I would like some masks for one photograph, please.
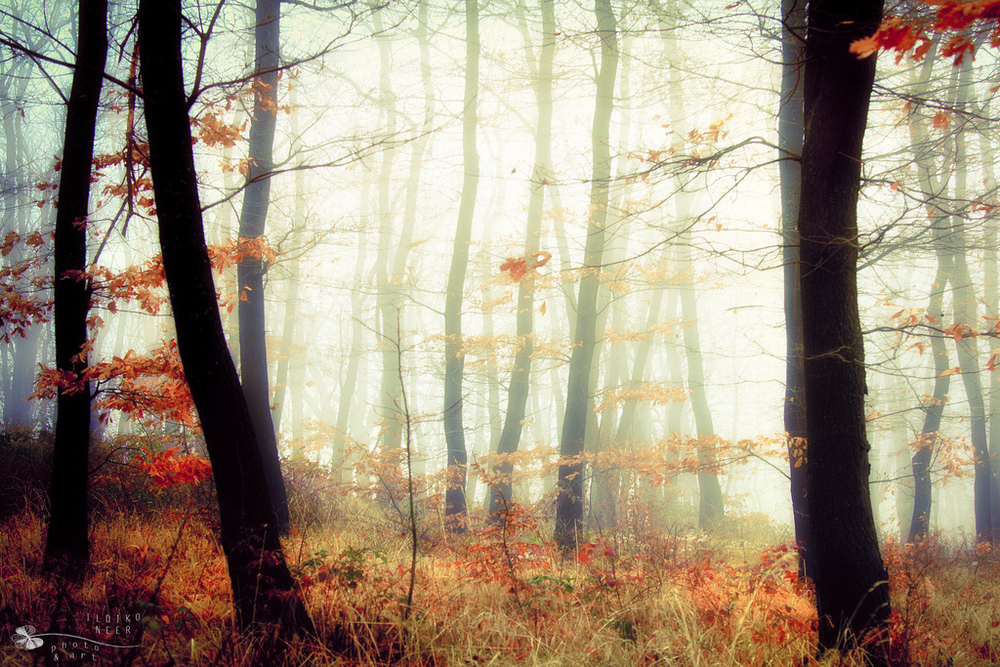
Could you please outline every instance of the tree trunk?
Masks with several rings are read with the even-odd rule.
[[[907,541],[912,543],[926,537],[929,531],[930,514],[932,505],[932,486],[930,467],[933,454],[940,439],[939,432],[950,383],[948,352],[943,336],[936,334],[931,335],[931,349],[934,373],[934,384],[931,400],[923,406],[925,416],[917,448],[913,453],[911,460],[913,480],[913,508]],[[943,301],[949,275],[951,258],[939,248],[938,253],[938,269],[933,283],[927,314],[938,322],[944,322]]]
[[[570,362],[566,399],[566,407],[560,442],[560,463],[557,482],[556,515],[554,537],[557,545],[564,554],[573,554],[577,546],[577,538],[583,524],[584,476],[586,466],[582,457],[590,408],[591,367],[596,347],[597,297],[604,246],[611,173],[610,138],[610,121],[614,106],[614,91],[618,61],[617,24],[610,0],[596,0],[597,32],[601,40],[601,59],[597,80],[596,101],[592,132],[593,148],[593,161],[587,241],[577,304],[574,344]]]
[[[289,367],[302,364],[301,359],[292,359],[296,354],[294,348],[299,299],[299,291],[301,279],[300,256],[290,258],[291,265],[284,305],[284,312],[280,352],[276,372],[273,402],[275,406],[273,414],[273,427],[277,437],[281,432],[281,425],[288,391]],[[307,196],[305,190],[305,172],[302,159],[298,158],[294,180],[295,188],[294,210],[292,221],[291,246],[294,252],[299,251],[306,225],[305,207]],[[299,115],[297,87],[291,87],[289,93],[289,103],[292,108],[290,119],[293,155],[300,155],[302,150],[300,129],[298,119]]]
[[[0,104],[5,142],[3,208],[2,228],[6,231],[17,231],[23,237],[30,233],[29,222],[30,211],[35,210],[28,197],[33,188],[29,176],[21,167],[30,161],[29,148],[24,139],[23,127],[26,123],[18,109],[23,102],[27,85],[30,79],[23,71],[31,61],[24,59],[7,61],[8,68],[0,78],[4,85],[0,91]],[[2,376],[3,422],[9,427],[30,428],[36,401],[30,399],[34,386],[38,360],[38,353],[45,326],[32,326],[23,332],[23,337],[15,336],[4,346]],[[0,259],[0,264],[14,265],[24,258],[23,246],[16,246],[9,256]],[[46,207],[33,227],[34,231],[47,229],[52,207]]]
[[[799,242],[796,226],[801,190],[801,167],[799,161],[802,151],[804,127],[803,89],[802,82],[806,10],[804,0],[782,0],[782,55],[783,59],[778,127],[780,159],[781,223],[784,293],[784,310],[786,326],[786,376],[784,402],[784,421],[790,470],[790,488],[796,541],[800,550],[801,573],[808,575],[812,570],[808,545],[809,533],[809,516],[806,489],[806,463],[805,450],[806,422],[802,351],[801,297],[799,287]]]
[[[445,336],[444,427],[447,450],[446,496],[445,518],[450,531],[464,532],[466,528],[467,509],[465,496],[467,455],[463,423],[463,398],[462,393],[464,362],[462,347],[461,314],[472,224],[479,178],[479,158],[476,147],[477,103],[479,88],[479,65],[480,49],[478,0],[466,0],[466,64],[463,112],[463,128],[464,178],[452,260],[447,286],[445,309]]]
[[[333,447],[332,467],[335,480],[339,483],[344,482],[344,467],[347,461],[347,451],[351,442],[350,415],[358,385],[359,369],[363,354],[364,326],[362,318],[364,302],[364,273],[366,257],[366,229],[369,218],[369,203],[371,184],[371,173],[367,170],[364,175],[360,207],[360,224],[358,234],[358,251],[354,271],[354,279],[358,289],[351,301],[351,344],[346,372],[342,376]]]
[[[51,511],[45,549],[46,569],[73,577],[82,577],[89,558],[88,518],[88,456],[91,431],[91,395],[89,382],[82,381],[81,375],[88,365],[87,354],[88,333],[87,320],[92,290],[82,274],[87,265],[87,222],[96,121],[108,46],[106,0],[80,0],[77,60],[67,107],[63,163],[59,185],[54,242],[54,321],[57,370],[74,383],[71,387],[60,389],[57,399],[57,418],[52,468]]]
[[[268,267],[261,257],[245,257],[238,265],[239,302],[240,379],[249,405],[257,443],[264,466],[266,483],[273,507],[274,522],[283,536],[289,531],[288,507],[271,413],[265,333],[264,274]],[[255,37],[256,51],[255,103],[250,127],[249,150],[250,167],[242,204],[239,238],[256,239],[262,237],[268,212],[271,172],[273,168],[272,149],[275,129],[279,55],[279,0],[257,0]]]
[[[935,449],[941,440],[939,431],[950,384],[950,373],[945,372],[950,368],[946,343],[942,335],[934,333],[931,337],[932,363],[934,379],[931,401],[921,407],[925,414],[924,421],[917,447],[911,458],[914,492],[913,508],[907,538],[910,543],[926,537],[929,531],[932,502],[932,483],[930,468]],[[944,295],[949,282],[953,277],[953,257],[947,243],[951,221],[929,200],[926,204],[933,246],[937,257],[937,271],[932,283],[927,315],[939,328],[943,326],[944,308]],[[943,164],[939,176],[935,176],[935,160],[937,153],[930,141],[925,120],[916,108],[911,111],[909,126],[912,150],[916,161],[920,187],[928,199],[945,191],[950,170]],[[936,59],[936,46],[932,48],[920,69],[919,78],[910,80],[916,95],[926,93],[931,80],[933,64]]]
[[[857,292],[857,215],[863,139],[875,69],[875,57],[860,60],[848,50],[852,41],[874,33],[883,15],[880,0],[817,0],[809,4],[805,68],[805,131],[802,159],[801,203],[798,226],[801,248],[801,288],[807,433],[807,488],[815,586],[819,618],[818,651],[854,646],[867,632],[884,624],[891,613],[886,571],[880,556],[869,493],[869,446],[865,429],[864,397],[867,391]]]
[[[980,367],[978,345],[978,302],[968,266],[965,227],[967,222],[959,213],[951,216],[952,227],[949,242],[952,249],[952,295],[955,324],[955,341],[962,378],[969,405],[971,441],[975,457],[974,502],[977,541],[994,543],[995,537],[991,508],[992,466],[988,449],[987,424],[984,395],[980,378]],[[966,128],[959,128],[955,136],[955,183],[954,196],[957,201],[967,200]],[[956,106],[960,111],[968,108],[969,91],[972,87],[971,74],[971,59],[967,59],[961,67],[958,84]]]
[[[711,412],[707,399],[699,333],[697,327],[697,315],[690,254],[690,242],[682,239],[678,248],[680,257],[679,270],[683,277],[679,287],[683,325],[683,342],[687,352],[688,384],[699,443],[698,448],[699,528],[709,530],[717,527],[724,517],[724,505],[722,492],[715,466],[715,459],[710,438],[715,435]],[[690,218],[681,218],[681,224],[687,224]]]
[[[181,42],[181,9],[179,0],[142,0],[139,9],[140,57],[151,170],[158,213],[160,244],[181,359],[203,429],[216,486],[220,512],[221,544],[226,555],[238,626],[245,630],[259,630],[285,637],[314,630],[285,561],[280,542],[250,410],[226,344],[205,240],[182,73]],[[265,642],[257,662],[279,664],[274,655],[286,642]]]
[[[697,323],[696,301],[691,256],[691,228],[695,222],[692,213],[695,193],[687,188],[688,184],[681,173],[674,175],[674,199],[678,229],[677,264],[683,335],[688,364],[688,384],[699,443],[697,454],[698,464],[697,476],[699,491],[699,527],[704,530],[713,528],[724,516],[724,506],[721,487],[715,470],[710,438],[714,435],[714,426],[704,387],[704,372]],[[676,32],[679,19],[675,3],[671,3],[670,17],[660,9],[660,31],[663,38],[664,50],[670,65],[668,94],[670,118],[674,131],[673,135],[674,147],[678,152],[683,150],[687,135],[687,120],[683,114],[681,55],[677,45]]]
[[[500,461],[494,468],[496,482],[490,493],[489,516],[504,520],[500,513],[512,499],[511,477],[514,468],[508,456],[517,451],[522,434],[530,383],[531,360],[534,349],[533,296],[534,288],[531,271],[519,281],[517,308],[517,334],[518,346],[508,390],[507,411],[497,450]],[[538,120],[535,138],[535,152],[527,214],[526,239],[523,258],[529,265],[537,259],[531,255],[540,252],[541,221],[544,209],[544,192],[551,168],[552,110],[552,77],[556,37],[555,9],[554,0],[541,0],[542,36],[538,68],[534,86],[538,112]]]
[[[988,449],[991,461],[991,500],[992,522],[994,529],[994,544],[1000,543],[1000,366],[994,366],[989,376]],[[988,216],[985,222],[984,239],[984,304],[985,315],[995,321],[1000,317],[1000,294],[998,294],[998,259],[997,246],[998,242],[997,221],[995,216]],[[996,179],[993,164],[995,157],[992,142],[988,135],[982,134],[980,139],[986,176],[985,189],[989,192],[996,192]],[[988,109],[984,109],[983,113],[988,113]],[[994,194],[993,201],[997,200]]]

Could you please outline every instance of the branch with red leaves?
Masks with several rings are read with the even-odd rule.
[[[897,63],[909,52],[914,60],[920,60],[928,53],[936,38],[947,38],[940,55],[953,59],[955,65],[962,64],[966,55],[974,56],[975,44],[973,39],[975,28],[990,28],[989,45],[995,48],[1000,47],[1000,0],[974,0],[969,2],[958,0],[923,0],[924,4],[935,10],[925,17],[910,20],[892,16],[886,17],[874,35],[855,41],[851,46],[851,52],[857,54],[859,58],[869,57],[879,50],[897,51]]]

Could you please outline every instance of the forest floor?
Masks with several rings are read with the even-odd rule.
[[[575,558],[561,558],[527,510],[511,513],[509,530],[475,528],[462,538],[420,535],[412,606],[407,607],[411,553],[409,534],[373,505],[343,497],[308,509],[294,504],[295,527],[283,546],[315,622],[320,639],[295,641],[284,654],[288,665],[527,665],[730,666],[863,664],[853,655],[813,659],[817,621],[810,591],[799,578],[795,551],[779,530],[758,519],[735,520],[726,536],[679,529],[632,514],[629,525],[614,534],[583,542]],[[177,493],[168,504],[149,496],[147,509],[116,507],[106,499],[93,514],[90,573],[81,584],[61,583],[41,575],[45,515],[29,497],[19,514],[7,516],[0,530],[0,617],[10,639],[0,649],[0,664],[205,665],[252,665],[253,651],[232,629],[232,602],[224,558],[215,536],[214,520],[200,493]],[[889,642],[896,664],[959,667],[1000,663],[1000,561],[991,550],[947,543],[939,538],[914,546],[884,545],[894,606],[891,627],[877,641]],[[329,647],[346,637],[351,648],[335,654]]]

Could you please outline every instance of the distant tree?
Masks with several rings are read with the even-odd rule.
[[[466,37],[465,88],[462,113],[464,177],[453,252],[445,300],[445,340],[444,427],[447,450],[446,502],[445,515],[452,530],[464,531],[467,512],[467,501],[465,495],[467,455],[463,421],[463,394],[464,353],[462,349],[462,307],[474,211],[479,180],[479,158],[476,145],[476,133],[478,121],[477,102],[479,91],[479,62],[481,49],[479,31],[479,0],[467,0],[465,5]]]
[[[698,467],[696,473],[699,491],[699,528],[712,529],[724,518],[724,500],[710,444],[712,437],[716,435],[709,403],[706,395],[704,366],[698,327],[697,301],[694,283],[694,268],[691,255],[692,231],[695,220],[693,210],[696,194],[681,171],[674,174],[674,199],[677,228],[677,244],[674,251],[678,280],[678,288],[683,330],[682,335],[687,361],[688,387],[698,440],[697,453]],[[668,93],[673,145],[677,151],[682,151],[688,138],[688,122],[684,115],[683,84],[681,69],[681,54],[677,44],[676,32],[680,18],[676,2],[671,2],[665,13],[656,2],[665,52],[670,63]]]
[[[193,156],[188,107],[182,76],[180,0],[143,0],[139,7],[140,59],[150,163],[157,208],[160,244],[181,359],[203,429],[217,491],[221,528],[221,544],[227,560],[238,625],[241,629],[286,637],[302,632],[315,632],[285,560],[274,519],[261,453],[257,445],[251,414],[224,336],[205,239]],[[267,654],[281,647],[281,642],[265,646],[261,664],[275,657]]]
[[[53,464],[50,519],[45,551],[47,569],[81,577],[89,557],[87,506],[88,451],[91,434],[91,387],[82,375],[88,364],[88,313],[90,309],[91,289],[84,273],[87,266],[87,223],[96,122],[108,46],[106,0],[80,0],[77,57],[66,115],[65,139],[59,188],[54,241],[54,305],[56,364],[63,385],[58,394]]]
[[[561,461],[558,474],[554,538],[561,551],[571,555],[576,549],[578,536],[583,524],[584,476],[586,466],[583,456],[590,404],[591,370],[596,347],[597,297],[600,285],[600,271],[605,243],[605,224],[607,219],[612,159],[610,153],[610,123],[614,105],[614,93],[618,62],[617,22],[610,0],[596,0],[597,33],[601,44],[601,58],[596,80],[596,102],[592,133],[592,172],[588,229],[577,304],[575,330],[560,443]]]
[[[869,494],[869,468],[864,403],[867,390],[857,287],[858,228],[857,212],[862,160],[862,146],[875,70],[875,59],[859,60],[848,50],[853,41],[876,30],[882,15],[882,3],[877,0],[817,0],[809,4],[804,75],[805,130],[801,163],[801,202],[798,221],[801,258],[801,291],[807,437],[807,488],[813,573],[819,617],[818,651],[852,647],[870,631],[884,625],[891,614],[887,576],[880,554]]]
[[[941,440],[940,429],[951,380],[948,350],[943,336],[931,333],[932,366],[934,374],[933,390],[929,401],[924,399],[921,406],[924,416],[921,432],[911,459],[913,482],[913,508],[907,536],[909,542],[915,542],[927,536],[930,530],[932,499],[931,462]],[[942,323],[944,319],[944,299],[949,280],[953,274],[953,256],[949,249],[947,238],[950,226],[950,217],[929,200],[927,205],[931,234],[931,241],[937,260],[937,269],[931,285],[927,314],[933,322]],[[936,175],[933,162],[936,152],[928,143],[927,123],[917,107],[910,112],[909,122],[911,141],[921,191],[930,199],[934,193],[942,193],[946,186],[946,175]],[[930,83],[934,59],[933,55],[923,62],[914,92],[918,95],[924,95]]]
[[[497,476],[494,487],[490,491],[489,516],[502,520],[499,514],[512,499],[512,483],[513,465],[508,456],[518,450],[523,430],[530,384],[531,363],[534,350],[534,290],[533,272],[527,271],[518,282],[516,333],[518,344],[508,389],[507,411],[496,452],[502,458],[493,469]],[[537,69],[532,65],[534,72],[534,89],[538,111],[534,163],[531,179],[527,214],[526,237],[523,259],[526,265],[534,264],[539,257],[542,216],[544,208],[544,190],[550,176],[552,128],[552,83],[556,25],[554,0],[541,0],[542,30]]]

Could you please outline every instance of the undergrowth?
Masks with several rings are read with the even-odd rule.
[[[797,553],[773,528],[752,517],[726,533],[706,534],[664,521],[588,537],[572,560],[561,557],[550,541],[544,517],[533,508],[511,505],[503,522],[481,524],[460,539],[422,528],[413,605],[405,610],[410,560],[409,539],[369,501],[336,490],[312,475],[308,492],[292,489],[295,529],[284,542],[285,552],[317,629],[317,637],[295,640],[284,653],[287,665],[491,665],[752,666],[777,665],[863,665],[857,655],[814,657],[817,620],[809,586],[799,578]],[[36,493],[27,493],[16,513],[7,513],[0,531],[0,617],[11,640],[0,647],[0,664],[251,665],[255,659],[253,642],[242,639],[234,629],[230,586],[210,504],[210,484],[154,490],[135,477],[127,500],[121,476],[113,486],[96,485],[90,570],[81,584],[59,582],[41,574],[46,512]],[[883,636],[894,664],[957,667],[1000,664],[1000,567],[989,547],[948,543],[936,535],[916,545],[884,544],[894,610]]]

